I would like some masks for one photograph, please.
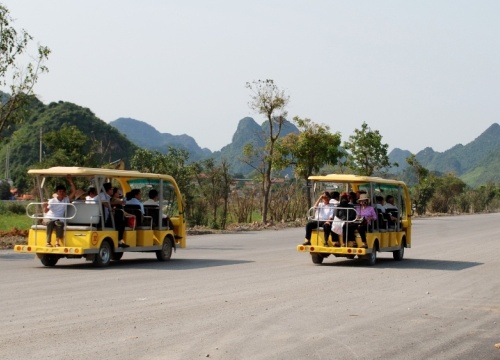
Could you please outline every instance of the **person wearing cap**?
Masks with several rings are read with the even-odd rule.
[[[306,232],[305,239],[306,241],[302,244],[307,246],[311,245],[310,238],[311,240],[312,230],[318,227],[323,227],[324,233],[324,245],[328,247],[328,239],[330,235],[331,231],[331,226],[333,219],[333,212],[334,206],[330,202],[331,197],[329,193],[326,191],[320,195],[314,206],[316,209],[316,219],[309,222],[306,226]]]
[[[364,220],[361,223],[357,225],[357,229],[361,237],[363,243],[363,247],[366,247],[366,234],[369,223],[370,224],[377,219],[377,214],[372,206],[368,205],[369,199],[368,195],[365,193],[361,193],[359,199],[357,200],[358,206],[357,208],[358,216]]]

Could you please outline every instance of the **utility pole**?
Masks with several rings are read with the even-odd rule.
[[[39,161],[41,164],[42,160],[42,128],[40,128],[40,137],[39,154]]]

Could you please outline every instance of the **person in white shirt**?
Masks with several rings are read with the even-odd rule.
[[[324,242],[325,246],[328,246],[328,239],[330,235],[331,231],[331,226],[333,218],[333,214],[334,206],[330,202],[331,197],[329,193],[325,191],[318,199],[315,204],[316,212],[316,219],[310,221],[306,226],[306,232],[304,245],[310,246],[311,244],[310,240],[312,234],[312,230],[318,227],[323,227],[324,233]]]
[[[93,203],[97,202],[97,189],[94,187],[89,187],[87,190],[87,195],[85,199],[86,203]]]
[[[141,191],[140,189],[132,189],[128,195],[127,193],[127,198],[126,205],[139,205],[142,214],[144,215],[144,206],[142,202],[141,201],[142,196]]]
[[[148,194],[149,198],[148,200],[144,201],[143,205],[151,207],[155,205],[155,209],[161,210],[159,208],[158,196],[160,195],[156,189],[151,189]],[[168,227],[168,229],[173,229],[173,224],[169,217],[165,214],[163,212],[161,213],[162,219],[162,225]],[[153,218],[153,222],[155,225],[157,221],[158,220]]]
[[[338,191],[335,191],[331,192],[331,197],[330,204],[332,204],[334,206],[338,206],[340,202],[340,193]]]
[[[75,186],[70,178],[68,178],[72,189],[72,192],[69,197],[66,194],[66,187],[61,184],[56,186],[55,191],[55,196],[46,202],[43,203],[44,218],[44,222],[47,227],[46,232],[46,247],[52,247],[51,240],[52,233],[55,227],[56,233],[56,241],[55,246],[58,247],[63,243],[64,237],[64,227],[67,208],[66,204],[70,203],[70,198],[73,198],[76,192]]]

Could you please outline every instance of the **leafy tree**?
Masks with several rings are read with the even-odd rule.
[[[309,176],[319,172],[320,168],[327,164],[336,164],[339,158],[342,154],[339,148],[341,141],[341,136],[339,132],[331,134],[329,126],[317,124],[308,119],[302,119],[298,117],[294,117],[294,121],[300,130],[300,134],[291,133],[280,139],[277,143],[276,149],[278,155],[275,162],[277,168],[285,168],[292,165],[295,167],[295,175],[307,182]],[[309,196],[308,204],[311,208],[311,200]]]
[[[272,185],[271,176],[273,168],[273,161],[275,149],[275,144],[278,139],[287,114],[286,107],[289,101],[289,97],[281,90],[275,85],[272,79],[254,81],[245,85],[252,93],[249,107],[258,113],[265,116],[267,120],[268,129],[266,146],[262,149],[253,149],[251,145],[245,148],[245,152],[248,159],[255,158],[259,160],[258,165],[254,168],[258,169],[262,176],[261,180],[262,182],[263,201],[262,208],[262,220],[265,224],[267,220],[270,192]],[[249,164],[254,163],[249,161]]]
[[[416,209],[417,214],[423,214],[426,212],[427,206],[434,193],[434,181],[433,177],[427,169],[422,166],[417,160],[415,154],[413,154],[408,158],[406,159],[407,163],[413,168],[415,173],[417,176],[417,184],[412,189],[412,196]]]
[[[202,210],[206,208],[210,209],[211,217],[210,227],[216,229],[220,228],[225,229],[228,213],[228,202],[231,180],[229,173],[229,166],[225,160],[220,165],[216,165],[214,159],[206,159],[196,164],[196,177],[198,184],[198,188],[200,192],[200,201],[195,203],[201,203]],[[218,219],[219,210],[221,206],[223,209],[220,222]]]
[[[344,142],[344,147],[348,154],[346,164],[357,173],[360,175],[371,176],[375,173],[385,168],[389,168],[391,165],[388,155],[388,144],[382,144],[382,137],[378,130],[372,131],[365,122],[362,125],[361,130],[357,129],[354,130],[354,135],[349,136],[349,141]]]
[[[42,167],[59,166],[87,166],[88,155],[85,151],[85,146],[88,141],[88,137],[75,126],[65,124],[58,130],[47,133],[44,138],[44,145],[48,152],[41,164]]]
[[[443,213],[454,212],[460,208],[460,201],[459,196],[465,192],[466,184],[452,173],[448,173],[443,176],[434,176],[433,181],[433,186],[434,188],[433,195],[429,203],[429,211],[437,213]]]
[[[4,5],[0,4],[0,117],[0,136],[3,129],[22,121],[25,117],[26,105],[29,103],[30,97],[33,93],[33,89],[38,80],[40,74],[48,71],[48,69],[44,64],[51,52],[49,48],[44,46],[38,46],[36,56],[26,63],[29,57],[29,47],[33,37],[23,29],[17,31],[11,24],[13,21],[9,11]]]

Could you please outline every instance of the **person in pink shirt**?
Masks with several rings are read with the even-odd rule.
[[[357,201],[358,205],[357,210],[359,218],[363,218],[363,220],[358,226],[358,231],[361,237],[363,243],[363,247],[366,247],[366,234],[369,223],[370,224],[377,219],[377,215],[373,207],[369,205],[368,206],[369,198],[367,194],[361,193]]]

